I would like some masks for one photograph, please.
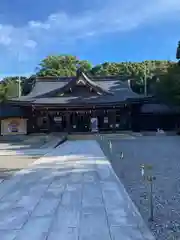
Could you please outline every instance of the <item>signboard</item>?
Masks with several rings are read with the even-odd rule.
[[[61,122],[62,121],[62,117],[61,116],[59,117],[54,117],[54,121],[57,122]]]
[[[104,123],[108,123],[108,117],[104,117]]]
[[[12,135],[23,134],[27,134],[27,121],[26,119],[16,118],[10,118],[12,119],[8,118],[10,119],[5,119],[1,120],[1,135]]]
[[[96,118],[91,118],[91,132],[97,132],[98,130],[98,119]]]
[[[12,120],[8,125],[8,131],[12,133],[16,133],[19,132],[19,122],[15,120]]]

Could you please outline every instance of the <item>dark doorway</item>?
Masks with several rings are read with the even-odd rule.
[[[77,132],[89,132],[90,130],[90,117],[88,113],[86,112],[82,113],[77,114]]]
[[[49,115],[49,128],[51,132],[65,132],[67,129],[66,130],[67,126],[66,116],[62,114],[63,115]]]

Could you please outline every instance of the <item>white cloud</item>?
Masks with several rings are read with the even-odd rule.
[[[24,46],[28,48],[34,49],[36,46],[37,44],[38,43],[33,40],[28,39],[30,40],[25,41]]]
[[[10,37],[3,35],[1,36],[0,37],[0,44],[4,45],[5,46],[9,46],[11,43],[12,39]]]
[[[0,25],[0,44],[12,51],[15,49],[16,52],[19,51],[25,52],[29,49],[36,49],[37,46],[41,48],[44,45],[55,42],[63,43],[76,40],[77,38],[90,37],[108,32],[127,31],[137,28],[142,25],[156,23],[165,19],[169,19],[177,13],[177,17],[180,12],[180,0],[153,0],[149,1],[139,0],[127,0],[123,2],[119,0],[102,0],[102,7],[100,10],[84,12],[78,15],[69,15],[64,12],[58,12],[50,15],[45,22],[35,21],[30,21],[25,27],[18,28],[8,25]]]

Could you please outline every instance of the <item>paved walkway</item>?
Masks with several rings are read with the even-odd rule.
[[[108,162],[96,141],[92,140],[82,141],[69,141],[60,146],[49,153],[44,157],[35,162],[29,169],[22,171],[10,180],[5,182],[0,185],[0,239],[3,240],[89,240],[154,240],[128,196],[122,185],[116,178]]]

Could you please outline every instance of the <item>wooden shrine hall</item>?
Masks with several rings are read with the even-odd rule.
[[[96,132],[126,130],[131,130],[136,131],[140,130],[140,116],[141,106],[150,99],[132,91],[130,81],[121,81],[120,77],[91,77],[79,70],[78,69],[76,77],[47,77],[37,78],[31,91],[28,95],[8,100],[7,105],[19,109],[19,116],[21,123],[13,120],[12,127],[10,122],[3,125],[3,127],[1,122],[1,129],[4,128],[4,132],[13,130],[15,134],[19,132],[18,127],[20,126],[21,131],[20,132],[25,134],[42,132],[46,133],[55,132],[66,132],[70,133],[77,132]],[[9,113],[8,118],[13,119],[18,117],[17,110],[15,115]]]

